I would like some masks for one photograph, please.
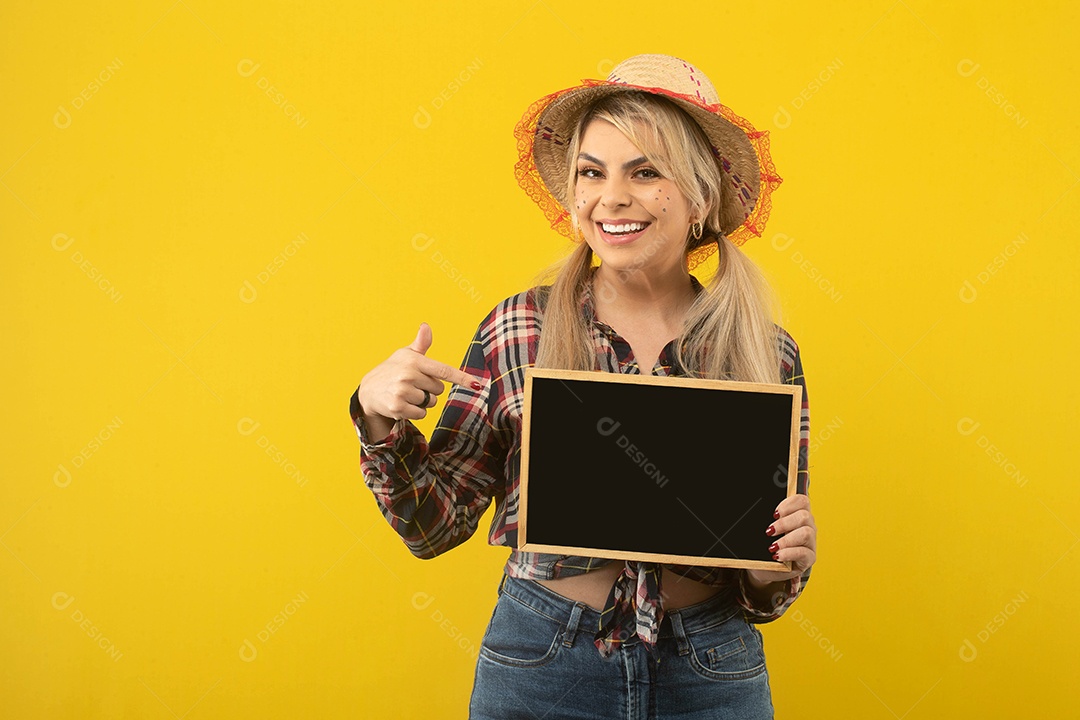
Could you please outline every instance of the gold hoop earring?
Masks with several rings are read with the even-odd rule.
[[[698,240],[701,239],[703,231],[703,224],[697,223],[696,222],[691,225],[691,232],[693,237]]]

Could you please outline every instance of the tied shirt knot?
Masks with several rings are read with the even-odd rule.
[[[643,642],[653,657],[657,656],[656,645],[664,613],[660,592],[662,568],[658,563],[627,560],[615,581],[600,617],[600,626],[594,638],[594,643],[602,655],[608,656],[635,635]]]

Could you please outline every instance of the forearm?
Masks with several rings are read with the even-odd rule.
[[[782,616],[801,594],[809,578],[810,571],[808,567],[802,575],[797,575],[779,582],[753,583],[749,571],[742,570],[739,575],[737,600],[747,613],[750,622],[759,623],[771,622]]]
[[[432,455],[426,438],[410,423],[404,423],[390,445],[381,446],[379,441],[372,441],[372,445],[361,450],[361,468],[366,484],[373,493],[384,517],[414,555],[423,558],[432,558],[455,546],[471,535],[475,525],[470,506],[474,499]],[[375,432],[365,426],[365,435],[370,438]]]
[[[453,390],[430,442],[410,420],[390,421],[379,427],[379,415],[371,418],[360,405],[359,392],[355,391],[350,399],[350,414],[361,442],[360,467],[366,484],[373,493],[383,515],[414,555],[424,558],[434,557],[461,543],[475,532],[478,521],[495,493],[487,490],[500,482],[505,456],[487,421],[485,397],[456,398]]]
[[[761,584],[757,582],[747,572],[745,580],[745,586],[747,598],[756,607],[769,613],[786,598],[789,580],[785,580]]]
[[[370,414],[363,412],[363,419],[369,442],[374,443],[382,442],[386,437],[390,435],[396,421],[392,419],[377,415]]]
[[[359,399],[360,388],[358,387],[350,401],[350,411],[355,421],[358,415],[362,418],[364,431],[368,442],[372,444],[380,443],[387,438],[393,430],[396,420],[368,412],[364,408]]]

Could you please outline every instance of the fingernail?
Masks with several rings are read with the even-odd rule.
[[[479,381],[473,381],[471,384],[472,389],[477,390],[481,390],[483,386]]]
[[[772,556],[774,560],[779,561],[778,553],[774,553]]]
[[[775,530],[774,526],[770,525],[766,531],[766,534],[770,536],[774,534]]]
[[[774,519],[778,519],[780,516],[779,512],[777,509],[773,514]]]
[[[768,547],[768,552],[773,553],[775,554],[778,550],[778,543],[774,543]]]

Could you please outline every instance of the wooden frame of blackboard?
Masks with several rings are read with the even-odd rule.
[[[776,503],[796,493],[802,397],[802,386],[728,381],[682,377],[552,369],[530,367],[525,370],[519,498],[518,550],[667,563],[791,572],[792,563],[773,561],[766,548],[775,540],[764,534]],[[630,439],[624,431],[613,443],[654,483],[625,482],[605,488],[593,482],[595,475],[568,491],[556,483],[574,480],[573,472],[556,472],[552,465],[563,461],[569,471],[574,455],[586,465],[600,460],[580,453],[591,449],[611,454],[612,436],[624,423],[633,428]],[[657,507],[673,507],[672,497],[683,506],[687,535],[700,534],[694,520],[715,539],[706,550],[690,551],[704,546],[708,539],[683,543],[665,535],[659,543],[669,548],[658,553],[633,546],[637,541],[595,542],[575,542],[590,533],[607,536],[612,528],[632,528],[627,532],[642,533],[658,526]],[[729,493],[744,492],[727,517],[746,504],[749,494],[760,493],[743,514],[720,535],[712,526],[718,518],[699,505],[697,513],[675,493],[681,490],[687,497],[715,499],[718,485],[691,481],[695,471],[708,478],[723,475],[725,464],[740,468],[742,483],[729,486]],[[695,421],[719,432],[713,444],[699,443],[683,455],[664,447],[658,436],[671,430],[677,419]],[[650,457],[663,457],[670,467],[677,467],[680,483],[666,496],[655,489],[666,490],[671,479],[657,470]],[[546,397],[538,400],[537,387],[563,390],[592,411]],[[680,411],[657,425],[658,434],[645,430],[650,414],[674,408]],[[580,432],[582,421],[600,413],[594,432]],[[738,527],[739,533],[731,543],[743,549],[734,550],[722,539]],[[651,405],[627,411],[625,402],[646,401]],[[741,411],[740,417],[720,417],[723,407]],[[561,512],[575,517],[562,526],[553,518]],[[715,451],[729,451],[736,443],[740,452],[717,459]],[[562,427],[553,427],[552,414],[561,410]],[[542,440],[533,439],[537,429],[555,434]],[[661,519],[674,528],[677,512]],[[584,530],[585,524],[596,524],[600,529]],[[531,517],[535,537],[528,538]],[[744,520],[750,514],[761,526]],[[712,552],[718,544],[724,552]]]

